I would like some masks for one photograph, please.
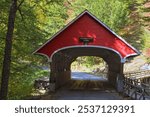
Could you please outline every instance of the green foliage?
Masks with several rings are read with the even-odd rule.
[[[111,28],[113,31],[118,32],[119,32],[120,28],[124,27],[127,22],[129,11],[128,7],[129,7],[127,3],[123,1],[117,0],[95,0],[97,1],[93,0],[86,0],[80,1],[82,0],[76,0],[74,4],[73,3],[75,16],[77,15],[86,9],[93,13],[95,16]]]
[[[65,8],[63,5],[64,0],[24,0],[24,1],[17,11],[14,33],[13,38],[12,57],[11,68],[11,72],[9,84],[9,89],[8,98],[11,99],[21,99],[25,97],[31,93],[33,88],[33,83],[35,79],[44,76],[49,76],[49,73],[47,71],[43,71],[39,66],[43,66],[43,65],[47,64],[46,60],[47,59],[42,57],[36,56],[32,54],[35,50],[57,31],[59,28],[63,26],[67,17]],[[0,70],[2,70],[3,53],[4,49],[5,37],[7,28],[8,14],[9,7],[10,3],[9,0],[6,1],[8,2],[4,1],[0,1],[0,16],[3,16],[0,20]],[[19,5],[22,0],[18,0],[18,5]],[[0,75],[1,77],[1,72]]]
[[[148,0],[134,0],[139,4],[146,2]]]
[[[33,91],[33,87],[34,81],[35,79],[40,77],[47,76],[50,74],[48,73],[50,72],[39,69],[36,69],[31,67],[27,67],[26,69],[24,68],[23,71],[16,72],[18,73],[12,73],[16,76],[11,77],[9,85],[9,94],[8,92],[9,96],[8,94],[9,99],[23,99],[27,97],[28,96],[30,96]],[[23,74],[23,73],[24,70],[25,72],[25,74]]]
[[[94,56],[81,56],[79,57],[73,62],[71,66],[72,68],[72,70],[77,70],[87,72],[91,72],[95,69],[102,67],[104,67],[106,64],[104,60],[102,58]]]
[[[150,63],[150,57],[149,52],[150,54],[149,50],[150,52],[150,31],[146,30],[143,29],[143,34],[142,32],[141,38],[143,41],[143,51],[145,54],[147,62]]]
[[[146,30],[143,29],[143,32],[141,36],[142,39],[144,44],[143,49],[147,49],[150,48],[150,31]]]

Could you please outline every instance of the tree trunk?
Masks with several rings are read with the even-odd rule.
[[[5,47],[4,54],[3,67],[2,71],[1,86],[0,95],[0,99],[7,99],[8,90],[8,86],[10,73],[11,55],[12,45],[12,41],[14,28],[14,24],[17,10],[17,0],[12,0],[12,2],[10,8],[8,20],[7,32],[6,37]]]

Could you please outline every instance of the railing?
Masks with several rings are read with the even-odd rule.
[[[44,77],[42,78],[36,79],[34,83],[34,88],[37,89],[42,89],[47,90],[49,86],[49,78],[48,77]]]
[[[150,70],[141,70],[143,71],[130,72],[128,72],[124,73],[125,77],[128,78],[137,78],[135,79],[141,78],[139,79],[144,78],[150,77]]]
[[[146,71],[130,72],[124,74],[125,78],[124,79],[124,95],[127,95],[134,99],[139,99],[137,100],[144,99],[150,99],[150,70],[148,70]]]

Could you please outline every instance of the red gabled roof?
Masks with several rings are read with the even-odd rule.
[[[42,46],[37,50],[34,52],[36,53],[44,55],[48,57],[49,58],[51,58],[54,53],[59,50],[65,48],[80,46],[83,47],[96,47],[107,48],[116,52],[117,54],[118,52],[121,57],[121,59],[125,59],[127,57],[132,56],[140,54],[139,53],[136,49],[129,44],[123,39],[107,27],[106,25],[96,18],[96,17],[86,10],[82,13],[75,19],[71,22],[64,28],[57,33],[48,41]],[[83,43],[79,42],[79,38],[81,37],[91,37],[95,40],[94,41],[85,46]]]

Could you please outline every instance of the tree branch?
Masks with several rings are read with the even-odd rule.
[[[18,10],[22,20],[24,20],[23,15],[20,8],[18,8]]]
[[[18,11],[20,7],[23,3],[24,1],[24,0],[22,0],[17,7]]]
[[[68,0],[67,0],[68,4],[72,6],[72,3]]]
[[[17,7],[17,11],[18,10],[22,20],[23,20],[23,14],[22,14],[20,6],[23,4],[24,0],[22,0]]]

